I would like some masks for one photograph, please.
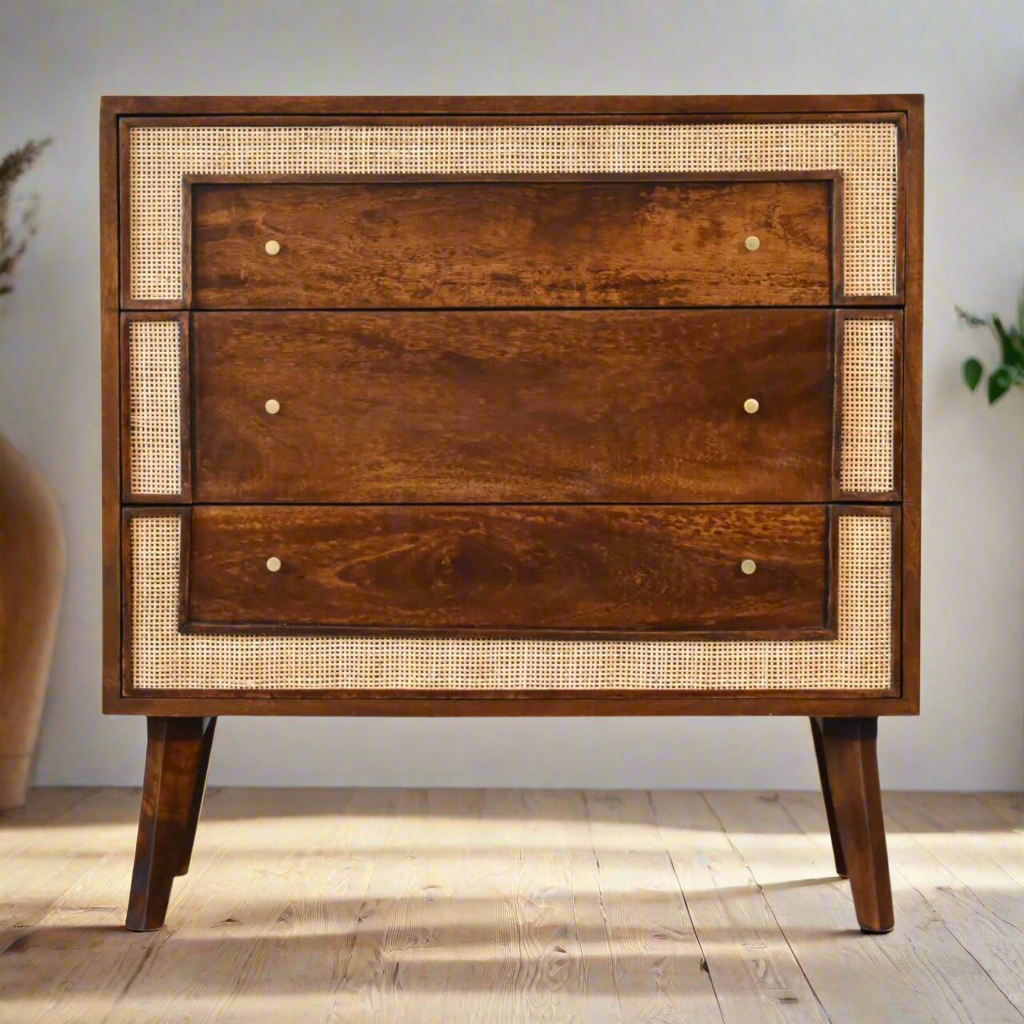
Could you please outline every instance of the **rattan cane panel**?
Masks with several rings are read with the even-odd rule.
[[[893,491],[894,486],[894,418],[895,326],[892,320],[864,319],[847,319],[844,325],[842,375],[840,486],[843,491],[868,493]]]
[[[130,293],[134,300],[177,300],[182,296],[181,237],[181,181],[184,174],[383,174],[691,172],[838,170],[843,174],[844,291],[850,296],[884,296],[896,293],[897,132],[892,122],[851,121],[824,123],[737,123],[653,125],[585,125],[250,127],[137,127],[130,129]]]
[[[891,521],[888,517],[848,515],[839,517],[838,639],[830,641],[693,641],[639,642],[370,637],[301,637],[189,635],[178,632],[178,587],[181,529],[177,516],[136,516],[131,519],[132,684],[135,690],[253,689],[290,691],[344,689],[413,689],[466,691],[564,689],[686,690],[817,689],[885,691],[892,683],[891,646]]]
[[[179,322],[172,321],[134,321],[128,327],[129,391],[129,460],[130,492],[140,495],[179,495],[182,490],[180,382],[181,339]]]

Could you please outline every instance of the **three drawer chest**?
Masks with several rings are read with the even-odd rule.
[[[893,921],[876,755],[878,717],[918,712],[923,99],[921,96],[504,98],[105,98],[100,122],[103,370],[104,711],[147,716],[148,752],[127,927],[143,931],[163,924],[174,877],[187,872],[218,715],[797,715],[809,717],[839,875],[848,875],[861,928],[887,932]]]

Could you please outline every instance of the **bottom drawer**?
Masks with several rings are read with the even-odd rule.
[[[826,634],[832,629],[828,604],[828,515],[824,506],[672,506],[430,505],[426,506],[258,507],[200,506],[191,511],[187,590],[183,596],[186,629],[298,628],[339,632],[362,630],[453,632],[719,633]]]
[[[133,509],[127,512],[124,640],[127,689],[341,690],[698,689],[889,690],[897,678],[898,510],[890,507],[774,506],[199,506],[189,509]]]

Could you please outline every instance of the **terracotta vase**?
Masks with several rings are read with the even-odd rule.
[[[49,673],[66,569],[66,544],[59,504],[43,476],[0,435],[0,810],[12,809],[25,803]]]

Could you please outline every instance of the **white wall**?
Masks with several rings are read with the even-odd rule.
[[[981,311],[1012,311],[1023,278],[1024,6],[1020,1],[762,0],[512,2],[397,0],[347,2],[71,2],[4,0],[0,5],[0,153],[28,137],[53,133],[57,144],[31,179],[44,201],[42,229],[24,266],[19,289],[0,318],[0,428],[44,468],[59,494],[68,523],[72,562],[37,775],[39,783],[139,783],[145,734],[141,720],[100,716],[100,488],[97,115],[100,94],[797,93],[924,92],[927,98],[923,671],[923,716],[882,723],[882,780],[892,788],[1020,788],[1024,781],[1024,397],[1015,394],[992,412],[958,385],[957,365],[970,346],[989,351],[987,338],[964,335],[953,322],[954,301]],[[790,719],[305,720],[223,719],[211,768],[213,782],[236,783],[808,787],[816,784],[806,721]]]

